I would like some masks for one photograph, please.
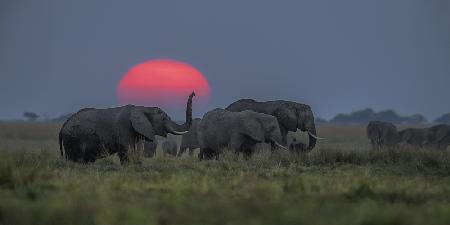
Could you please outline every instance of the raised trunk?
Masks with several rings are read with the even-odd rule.
[[[190,128],[192,124],[192,100],[195,95],[195,94],[194,90],[189,96],[187,101],[186,110],[186,119],[185,123],[188,128]]]
[[[181,132],[188,131],[192,124],[192,99],[195,95],[195,92],[192,92],[187,101],[186,110],[186,120],[184,124],[180,125],[176,123],[171,121],[171,122],[166,123],[166,128],[168,132],[173,134],[177,134],[177,132]]]

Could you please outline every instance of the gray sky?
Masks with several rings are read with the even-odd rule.
[[[0,0],[0,118],[18,118],[25,110],[53,116],[75,111],[82,107],[101,107],[117,105],[115,89],[120,79],[131,66],[146,60],[160,58],[172,58],[191,64],[203,72],[211,85],[212,97],[208,108],[223,107],[240,98],[254,98],[259,100],[280,99],[294,100],[311,105],[316,115],[329,118],[340,112],[347,112],[368,107],[378,110],[391,108],[403,114],[424,113],[430,120],[450,110],[450,0],[294,0],[290,1],[234,0],[221,1],[203,0],[156,1],[76,0]],[[175,117],[183,113],[168,112]],[[194,109],[198,115],[204,111]]]

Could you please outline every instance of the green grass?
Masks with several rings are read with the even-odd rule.
[[[321,142],[313,152],[303,155],[294,155],[283,153],[272,154],[266,151],[259,152],[247,161],[228,152],[218,160],[200,162],[186,155],[180,158],[164,157],[161,153],[151,159],[140,159],[139,163],[121,167],[115,155],[87,165],[66,162],[60,159],[56,143],[57,124],[0,125],[0,129],[6,125],[10,129],[0,132],[0,224],[143,224],[326,224],[450,224],[450,153],[417,149],[375,152],[368,149],[368,144],[364,137],[364,128],[356,126],[339,127],[335,126],[320,127],[319,134],[329,140]],[[39,130],[26,128],[40,125]]]

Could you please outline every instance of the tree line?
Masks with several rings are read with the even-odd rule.
[[[338,114],[334,117],[328,121],[322,118],[316,118],[316,123],[323,123],[330,122],[328,123],[349,124],[354,124],[367,123],[375,120],[389,122],[396,124],[419,124],[428,122],[424,116],[420,114],[416,114],[408,116],[399,115],[398,113],[393,110],[385,110],[377,112],[370,108],[360,110],[347,114],[342,113]],[[437,118],[430,122],[439,123],[445,123],[450,124],[450,113],[446,113]]]

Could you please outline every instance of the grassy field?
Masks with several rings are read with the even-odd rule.
[[[225,154],[218,160],[200,162],[195,158],[186,155],[180,158],[166,157],[160,154],[151,159],[139,159],[127,166],[121,166],[116,156],[109,157],[88,165],[66,162],[60,159],[56,136],[60,124],[38,123],[0,123],[0,225],[19,224],[103,224],[108,225],[141,224],[242,224],[246,225],[259,224],[346,224],[421,224],[450,224],[450,152],[411,149],[398,151],[371,152],[362,126],[320,126],[319,135],[328,139],[320,142],[313,152],[303,155],[292,155],[285,153],[270,154],[266,151],[257,152],[248,162],[231,154]]]

